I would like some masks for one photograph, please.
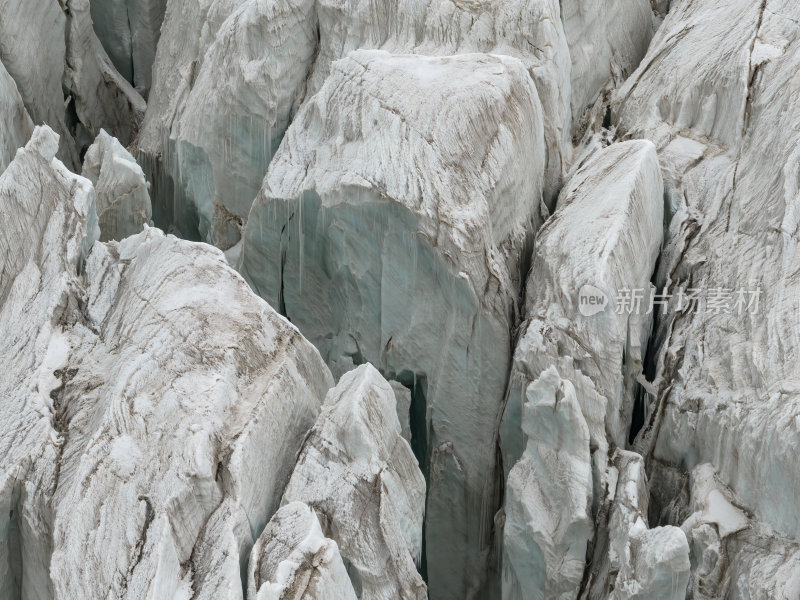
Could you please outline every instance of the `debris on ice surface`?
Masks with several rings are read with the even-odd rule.
[[[347,565],[357,596],[365,600],[423,599],[427,597],[425,583],[416,568],[422,553],[422,523],[425,510],[425,482],[409,445],[402,437],[396,413],[394,391],[375,368],[367,363],[344,375],[328,394],[316,424],[307,437],[283,497],[282,504],[303,501],[319,515],[325,535],[335,540]]]
[[[357,596],[351,583],[336,542],[324,536],[317,516],[309,506],[301,502],[290,502],[277,511],[252,549],[248,571],[248,588],[247,597],[256,600],[356,600]]]
[[[289,128],[248,219],[239,269],[255,290],[287,316],[320,351],[336,376],[367,360],[412,390],[412,444],[429,482],[427,509],[427,570],[433,594],[454,598],[479,593],[487,573],[491,520],[499,502],[494,484],[496,431],[510,363],[511,339],[526,250],[541,219],[544,160],[542,115],[536,89],[523,64],[515,58],[482,54],[430,57],[361,50],[336,63],[321,90],[305,104]]]

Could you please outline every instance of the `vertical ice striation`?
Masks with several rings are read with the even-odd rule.
[[[510,365],[511,327],[514,323],[526,247],[539,223],[544,163],[541,111],[536,90],[523,64],[514,58],[486,55],[463,55],[442,58],[392,55],[381,51],[356,51],[337,63],[320,91],[306,103],[290,127],[247,222],[240,269],[256,291],[287,315],[319,349],[335,374],[367,361],[412,388],[412,443],[429,481],[426,524],[428,581],[433,598],[478,597],[486,575],[493,513],[496,509],[495,464],[496,429]]]
[[[138,92],[117,71],[103,48],[94,31],[91,18],[89,0],[66,0],[65,6],[66,22],[66,58],[63,85],[70,96],[71,108],[78,123],[70,123],[72,117],[68,116],[68,123],[79,144],[79,149],[85,148],[103,128],[119,139],[126,146],[134,140],[145,111],[145,102]]]
[[[89,145],[103,127],[128,145],[134,138],[146,104],[136,91],[117,73],[93,31],[88,0],[0,0],[0,59],[14,80],[28,112],[35,123],[48,125],[61,136],[59,157],[71,168],[80,164],[80,151]]]
[[[526,387],[551,365],[557,366],[562,376],[573,383],[594,432],[595,448],[602,450],[612,443],[625,448],[633,407],[635,379],[641,372],[648,329],[648,303],[650,279],[661,244],[663,213],[663,185],[654,146],[646,141],[630,141],[601,148],[585,159],[561,193],[555,213],[537,233],[536,249],[527,283],[525,316],[515,354],[501,431],[504,467],[507,473],[522,453],[521,408]],[[643,291],[638,310],[616,310],[627,290]],[[589,294],[606,301],[599,312],[591,313],[586,304]]]
[[[2,173],[14,157],[18,149],[26,144],[33,131],[33,124],[13,79],[0,61],[0,175]]]
[[[297,106],[304,95],[307,75],[315,55],[317,32],[313,1],[308,0],[248,0],[232,13],[217,32],[197,71],[196,78],[168,134],[169,158],[175,171],[176,183],[197,210],[199,231],[202,238],[225,250],[238,242],[251,205],[258,192],[270,161]]]
[[[109,57],[118,71],[143,97],[147,98],[152,78],[152,69],[161,28],[166,8],[167,0],[95,0],[91,2],[91,15],[95,31]]]
[[[506,0],[453,2],[449,0],[389,0],[384,2],[321,0],[317,3],[320,33],[319,53],[309,82],[310,92],[315,94],[330,72],[332,62],[359,48],[379,48],[396,54],[409,53],[441,56],[477,52],[507,55],[517,58],[524,64],[536,86],[543,111],[543,132],[546,150],[545,161],[544,200],[551,207],[572,159],[572,147],[570,143],[570,53],[560,15],[561,9],[557,0]]]
[[[299,105],[321,87],[334,61],[359,48],[381,48],[391,52],[441,56],[469,52],[491,52],[520,58],[537,86],[544,112],[543,123],[546,152],[545,200],[552,204],[571,159],[569,92],[569,54],[556,0],[505,0],[501,2],[456,4],[440,0],[427,4],[409,0],[335,3],[304,0],[237,0],[190,2],[170,0],[164,24],[165,42],[159,45],[148,109],[138,147],[145,170],[154,183],[155,223],[176,228],[182,235],[208,241],[226,250],[236,244],[269,163]]]
[[[272,157],[297,105],[304,98],[306,77],[315,55],[318,35],[313,1],[307,0],[209,0],[199,1],[169,0],[163,27],[165,41],[159,45],[153,69],[153,85],[138,147],[139,157],[154,185],[155,223],[173,228],[186,237],[202,239],[227,250],[239,241],[243,224]]]
[[[151,204],[148,189],[142,170],[131,155],[122,146],[117,139],[102,130],[86,153],[83,166],[82,175],[90,180],[95,188],[97,199],[97,210],[102,241],[119,240],[140,232],[144,224],[150,224],[151,212]]]
[[[571,78],[570,85],[573,129],[577,128],[586,109],[593,104],[601,91],[609,92],[622,83],[636,68],[647,51],[649,43],[655,29],[650,0],[560,0],[561,15],[571,60]]]
[[[800,600],[800,126],[800,4],[795,0],[0,0],[0,599],[353,600]]]
[[[328,393],[317,423],[308,435],[284,494],[282,504],[304,501],[319,514],[325,534],[337,542],[357,594],[363,600],[421,600],[427,597],[425,584],[415,566],[422,554],[422,522],[425,509],[425,482],[409,445],[402,437],[392,388],[373,366],[363,365],[342,376],[337,386]]]
[[[660,311],[653,364],[656,394],[637,445],[652,461],[651,485],[656,495],[655,511],[666,523],[681,524],[676,518],[688,472],[701,463],[711,463],[721,482],[730,487],[738,502],[773,532],[767,538],[778,547],[800,540],[800,514],[796,509],[800,469],[795,448],[800,437],[800,423],[796,418],[800,385],[797,299],[800,294],[797,235],[800,210],[799,134],[793,107],[800,93],[798,77],[800,5],[786,0],[765,0],[761,2],[674,1],[641,66],[616,94],[614,112],[620,131],[632,136],[649,138],[659,147],[673,215],[658,274],[658,284],[672,295],[671,303]],[[727,545],[730,574],[754,561],[754,543]],[[766,597],[773,593],[775,582],[768,576],[752,577],[741,597]],[[679,301],[698,290],[699,307],[678,309]],[[788,558],[793,554],[781,551],[774,555]]]
[[[522,425],[525,435],[525,449],[522,456],[509,473],[506,490],[503,550],[502,599],[507,600],[568,600],[576,598],[583,575],[588,543],[593,539],[592,504],[592,459],[590,449],[590,433],[573,385],[560,377],[555,367],[551,367],[526,388],[527,401],[523,408]]]
[[[58,1],[24,0],[0,0],[0,59],[15,82],[27,112],[36,124],[46,124],[60,135],[59,158],[71,167],[78,163],[78,158],[66,124],[64,107],[65,99],[62,89],[67,50],[66,37],[67,20],[62,7]]]
[[[556,210],[537,233],[535,251],[527,283],[525,315],[515,353],[500,431],[503,467],[507,474],[503,558],[503,594],[505,598],[575,598],[583,582],[585,561],[592,553],[586,542],[592,541],[602,506],[613,491],[612,472],[609,468],[609,448],[626,446],[636,383],[640,377],[649,328],[646,300],[663,230],[663,185],[654,146],[643,140],[596,148],[585,157],[560,194]],[[644,304],[637,310],[618,310],[617,303],[629,289],[642,292]],[[575,427],[575,439],[561,438],[552,433]],[[588,469],[588,483],[583,477],[583,468]],[[557,502],[554,495],[572,500]],[[586,440],[577,435],[585,428]]]

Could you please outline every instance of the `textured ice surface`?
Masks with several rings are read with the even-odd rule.
[[[691,543],[692,571],[690,590],[694,597],[703,600],[724,597],[738,600],[748,598],[763,600],[772,599],[789,600],[800,595],[800,546],[796,541],[779,538],[765,523],[750,518],[739,508],[737,500],[731,490],[720,481],[711,463],[704,463],[694,468],[691,474],[689,510],[693,511],[681,525]]]
[[[622,83],[638,65],[647,50],[654,31],[653,17],[650,0],[561,0],[560,5],[565,37],[568,45],[571,64],[570,90],[573,128],[577,127],[586,108],[593,103],[600,91],[610,91]]]
[[[626,446],[637,378],[641,373],[648,330],[645,304],[640,313],[617,312],[617,299],[628,289],[648,289],[663,230],[663,184],[654,145],[642,140],[596,148],[587,154],[560,194],[555,212],[537,233],[534,256],[526,287],[525,318],[515,353],[500,431],[503,466],[507,474],[504,514],[502,593],[507,600],[529,598],[575,598],[580,590],[596,527],[602,523],[595,547],[601,547],[607,535],[629,536],[627,530],[613,532],[605,522],[600,508],[612,505],[614,468],[609,462],[609,448]],[[586,290],[603,302],[594,310],[586,303]]]
[[[91,15],[95,31],[109,57],[120,74],[135,87],[137,91],[146,98],[151,84],[151,74],[163,19],[168,0],[96,0],[91,2]]]
[[[0,175],[2,173],[14,157],[18,149],[26,144],[33,130],[33,123],[25,108],[23,101],[19,94],[16,84],[0,60]]]
[[[524,250],[541,219],[539,211],[544,165],[541,111],[535,88],[523,64],[514,58],[477,54],[443,58],[392,55],[381,51],[356,51],[336,64],[321,90],[301,108],[273,162],[247,224],[240,269],[258,293],[284,312],[319,349],[335,374],[367,360],[413,390],[412,445],[429,478],[426,531],[429,580],[443,598],[477,593],[486,574],[492,516],[497,502],[494,484],[496,422],[499,416],[510,359],[510,330],[516,310]]]
[[[146,180],[143,172],[130,153],[122,147],[118,140],[102,130],[85,155],[82,174],[93,183],[96,193],[96,204],[102,241],[119,240],[140,232],[144,224],[151,224],[151,204]]]
[[[425,482],[409,444],[403,439],[396,413],[394,391],[372,365],[363,365],[341,377],[336,387],[329,392],[317,422],[308,435],[281,502],[304,501],[319,514],[326,535],[336,541],[345,560],[357,595],[364,600],[423,599],[427,597],[425,584],[416,567],[422,552],[422,522],[425,509]]]
[[[781,0],[764,2],[674,2],[639,69],[615,95],[615,113],[627,134],[652,139],[659,149],[674,211],[657,280],[673,294],[691,289],[731,293],[729,310],[676,311],[675,298],[662,314],[656,336],[655,379],[657,398],[652,402],[638,446],[656,466],[651,482],[665,517],[685,480],[685,473],[701,463],[711,463],[722,483],[730,487],[740,504],[777,534],[796,540],[800,534],[800,518],[796,506],[799,487],[797,454],[792,449],[800,437],[800,425],[796,418],[799,375],[796,362],[798,275],[793,265],[797,262],[798,131],[791,107],[800,93],[798,77],[798,4]],[[750,544],[728,545],[731,574],[753,559]],[[771,594],[775,582],[769,577],[756,577],[748,583],[750,598]],[[736,307],[737,291],[744,291],[745,306]],[[749,304],[761,289],[757,308]]]
[[[571,159],[570,126],[608,83],[619,83],[644,53],[652,31],[651,12],[646,0],[635,0],[633,9],[610,1],[601,6],[582,0],[573,0],[562,10],[555,0],[503,0],[496,2],[454,3],[444,0],[425,2],[406,0],[337,2],[302,0],[236,0],[192,2],[173,0],[168,5],[164,24],[167,40],[160,47],[154,63],[154,85],[139,147],[143,161],[156,183],[157,222],[171,222],[186,236],[195,236],[226,249],[236,244],[268,165],[300,103],[320,89],[331,70],[331,63],[360,48],[379,48],[392,52],[439,56],[471,52],[487,52],[519,57],[531,75],[541,99],[546,150],[545,199],[551,206]],[[577,91],[571,116],[570,105],[570,71]]]
[[[506,490],[503,552],[502,596],[504,600],[535,600],[576,598],[583,575],[588,543],[593,540],[592,505],[592,471],[589,429],[573,385],[560,377],[555,367],[551,367],[527,388],[527,400],[523,408],[522,425],[525,435],[525,451],[509,473]]]
[[[36,124],[47,124],[61,136],[59,157],[71,168],[80,165],[79,151],[90,144],[103,127],[128,145],[134,138],[145,109],[144,101],[114,68],[94,33],[89,12],[89,0],[0,0],[0,60],[14,80],[28,113]]]
[[[257,600],[314,600],[318,599],[353,600],[357,598],[341,556],[336,542],[324,536],[317,515],[309,506],[301,502],[290,502],[277,511],[252,549],[248,572],[248,597]]]
[[[469,52],[489,52],[518,57],[528,70],[538,90],[544,113],[543,125],[546,148],[545,196],[548,201],[554,199],[571,157],[569,91],[570,58],[556,0],[503,0],[499,2],[456,4],[446,1],[391,0],[387,2],[313,2],[309,0],[239,0],[201,1],[170,0],[164,22],[165,42],[159,45],[154,67],[152,93],[138,146],[142,160],[155,182],[156,223],[171,223],[186,236],[194,236],[226,249],[236,244],[269,162],[299,104],[320,89],[331,70],[331,63],[357,48],[382,48],[391,52],[441,56]]]
[[[513,0],[454,2],[447,0],[392,0],[377,3],[364,0],[345,2],[321,0],[317,5],[320,34],[319,52],[309,83],[309,93],[317,92],[331,70],[331,63],[357,48],[380,48],[393,53],[415,53],[425,55],[449,55],[462,53],[483,52],[513,56],[523,63],[535,83],[542,106],[546,164],[544,185],[545,199],[549,204],[555,197],[571,158],[570,129],[570,58],[558,2],[554,0]]]
[[[45,123],[61,136],[59,157],[70,167],[77,163],[77,156],[72,145],[65,120],[62,84],[66,58],[66,17],[58,2],[31,0],[0,0],[0,59],[15,82],[26,109],[36,125]]]
[[[38,127],[31,141],[0,177],[0,196],[11,210],[2,227],[3,259],[0,281],[3,374],[0,378],[2,405],[0,468],[3,540],[0,567],[3,597],[101,597],[108,593],[124,597],[183,598],[242,598],[240,560],[246,562],[250,547],[278,504],[294,459],[332,381],[318,354],[292,326],[254,295],[214,248],[177,240],[151,228],[118,244],[95,244],[85,261],[87,245],[99,235],[90,180],[70,174],[54,157],[59,140],[52,131]]]
[[[91,139],[105,129],[119,139],[124,146],[130,144],[136,136],[140,122],[144,115],[145,101],[116,70],[105,52],[92,27],[89,0],[66,0],[66,59],[63,84],[69,95],[72,106],[67,109],[68,120],[72,119],[69,112],[73,110],[79,124],[68,123],[74,131],[80,147],[85,147]]]
[[[515,354],[501,431],[504,467],[507,473],[523,451],[520,411],[527,385],[553,364],[575,386],[592,430],[596,449],[605,452],[609,442],[625,448],[633,405],[633,385],[642,363],[647,333],[646,300],[638,313],[617,310],[617,301],[627,289],[647,289],[662,238],[663,185],[654,146],[646,141],[630,141],[600,149],[586,159],[561,193],[555,213],[538,232],[535,253],[526,286],[525,316]],[[581,294],[586,285],[608,300],[603,310],[596,314],[585,314]]]
[[[598,599],[680,600],[685,598],[690,570],[690,553],[686,535],[680,528],[673,526],[648,528],[649,493],[643,457],[634,452],[616,450],[609,461],[608,492],[597,516],[597,538],[591,563],[586,580],[587,598]]]
[[[89,181],[72,174],[54,157],[58,148],[58,137],[50,128],[38,127],[30,140],[0,177],[0,193],[4,214],[0,235],[0,355],[3,367],[0,377],[0,497],[0,541],[0,597],[52,597],[48,570],[52,536],[48,505],[58,473],[57,464],[62,442],[57,416],[61,411],[56,399],[70,351],[62,323],[73,317],[78,308],[71,295],[79,286],[78,267],[84,259],[87,247],[99,234],[94,213],[94,194]]]
[[[797,600],[800,596],[798,299],[799,131],[797,124],[800,3],[782,0],[0,0],[0,565],[0,598],[302,599],[563,600]],[[643,291],[638,309],[615,310],[631,290]],[[179,240],[146,226],[150,219],[170,232],[219,247]],[[702,295],[697,310],[677,304],[695,289]],[[654,290],[672,299],[647,310]]]
[[[130,597],[182,597],[225,598],[241,598],[240,561],[246,561],[248,549],[278,505],[284,482],[331,380],[317,353],[294,328],[253,295],[214,248],[180,241],[151,228],[118,244],[96,245],[86,264],[87,322],[77,324],[70,336],[71,354],[64,368],[75,370],[58,395],[64,412],[60,429],[64,438],[58,463],[61,474],[54,497],[52,577],[58,595],[66,597],[99,596],[109,589]],[[70,552],[73,547],[87,548],[85,553]]]
[[[314,3],[309,0],[245,0],[238,2],[192,3],[188,8],[178,1],[170,2],[164,26],[167,36],[175,36],[187,28],[200,38],[178,42],[173,39],[159,46],[154,73],[154,85],[139,145],[140,157],[155,179],[156,221],[171,220],[184,235],[196,236],[226,249],[239,242],[242,227],[268,166],[293,113],[305,93],[306,77],[315,55],[317,33]]]

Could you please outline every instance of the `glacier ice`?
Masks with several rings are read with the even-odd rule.
[[[0,463],[0,598],[280,599],[583,600],[797,600],[800,596],[800,519],[798,511],[798,249],[800,178],[797,117],[800,4],[787,0],[0,0]]]
[[[679,600],[685,597],[690,573],[690,550],[686,535],[682,529],[671,525],[649,528],[649,492],[643,457],[637,453],[616,449],[610,460],[608,493],[600,510],[597,524],[598,537],[587,580],[588,598],[622,600]]]
[[[101,129],[106,129],[119,139],[123,145],[128,145],[134,140],[145,111],[145,102],[139,94],[117,71],[108,57],[94,31],[91,20],[89,0],[66,0],[66,52],[63,84],[70,96],[77,123],[67,123],[75,132],[75,136],[82,147],[88,145],[83,141],[84,137],[91,138],[99,134]]]
[[[319,520],[313,509],[302,502],[288,502],[276,512],[253,547],[248,568],[248,597],[257,600],[312,600],[317,599],[356,600],[357,596],[350,581],[336,542],[324,536]]]
[[[721,482],[730,487],[738,502],[771,531],[771,543],[790,544],[800,536],[800,522],[796,508],[797,460],[793,449],[800,430],[794,415],[797,403],[794,352],[796,346],[798,277],[795,271],[798,186],[798,133],[789,107],[798,93],[797,66],[797,5],[784,1],[761,3],[674,2],[640,67],[615,94],[613,111],[625,136],[651,138],[663,158],[670,202],[674,210],[657,277],[658,285],[674,294],[671,303],[662,309],[655,337],[657,351],[654,356],[655,388],[637,446],[653,464],[651,482],[663,520],[674,524],[689,471],[704,463],[712,464]],[[731,310],[676,310],[676,294],[694,289],[731,294]],[[751,560],[753,541],[727,547],[732,573]],[[771,595],[774,583],[769,577],[752,577],[745,598]],[[736,308],[736,293],[746,301]]]
[[[0,175],[2,173],[14,157],[18,149],[26,144],[33,131],[33,124],[13,79],[0,61],[0,131],[2,135],[0,139]]]
[[[89,181],[70,173],[55,157],[58,147],[58,136],[48,127],[36,127],[30,140],[0,176],[0,190],[5,218],[0,229],[0,346],[0,358],[4,366],[0,380],[0,402],[3,417],[0,421],[0,537],[0,594],[4,598],[53,596],[47,571],[53,530],[44,521],[54,481],[58,474],[56,467],[61,444],[57,418],[60,409],[51,394],[59,388],[68,350],[68,343],[61,323],[70,319],[78,309],[72,293],[78,286],[78,267],[83,262],[89,245],[99,235],[94,210],[94,194]]]
[[[168,222],[184,235],[202,239],[227,250],[240,240],[241,232],[268,165],[300,103],[318,91],[329,74],[332,63],[356,48],[381,48],[391,52],[442,55],[472,52],[494,52],[517,57],[524,63],[536,85],[544,112],[543,126],[546,145],[545,199],[553,199],[571,158],[569,90],[569,54],[556,0],[514,0],[465,6],[438,0],[427,5],[411,0],[393,0],[385,3],[240,0],[189,2],[173,0],[168,5],[163,28],[166,33],[155,60],[152,92],[138,145],[139,155],[155,184],[156,222]]]
[[[15,82],[25,107],[34,123],[48,125],[60,135],[60,158],[70,169],[80,166],[80,151],[90,144],[103,127],[127,145],[134,139],[145,110],[144,100],[116,71],[94,33],[89,12],[89,0],[1,0],[0,5],[0,59]]]
[[[521,458],[511,469],[507,479],[503,539],[502,596],[504,600],[535,600],[576,598],[582,581],[588,544],[593,538],[592,507],[592,459],[590,449],[590,433],[573,385],[567,380],[562,380],[555,368],[551,367],[527,388],[522,420],[525,437],[525,448]]]
[[[739,501],[728,486],[721,482],[713,465],[704,462],[692,470],[688,484],[690,498],[686,510],[691,513],[681,525],[691,544],[692,576],[689,588],[694,597],[703,600],[722,597],[735,599],[750,598],[761,600],[774,599],[788,600],[800,595],[800,545],[795,541],[777,537],[768,525],[750,517],[740,507]]]
[[[0,59],[15,82],[27,112],[36,124],[46,124],[61,136],[59,158],[71,167],[77,164],[77,155],[69,137],[65,116],[62,83],[66,60],[66,16],[58,2],[31,0],[0,0]]]
[[[649,0],[629,0],[622,2],[615,0],[560,0],[561,17],[571,60],[570,91],[573,129],[578,127],[586,109],[594,103],[599,92],[609,92],[624,82],[645,55],[654,32],[653,12]]]
[[[116,69],[143,97],[147,98],[152,78],[152,68],[162,23],[166,9],[167,0],[95,0],[90,3],[91,16],[95,32]]]
[[[146,180],[143,172],[131,154],[113,137],[101,130],[94,143],[87,149],[81,174],[92,182],[96,193],[96,206],[101,234],[100,241],[119,240],[140,232],[144,224],[151,224],[151,204]]]
[[[510,359],[510,331],[518,299],[524,250],[539,223],[544,163],[541,110],[536,91],[523,64],[514,58],[475,54],[441,58],[361,50],[336,63],[321,90],[305,104],[287,132],[249,216],[239,268],[257,292],[285,313],[319,349],[336,375],[366,360],[413,390],[412,444],[429,478],[427,509],[427,569],[432,585],[442,586],[437,594],[455,597],[477,592],[485,579],[496,490],[491,483],[495,462],[495,431],[488,424],[498,420]]]
[[[369,600],[426,599],[426,586],[415,565],[420,560],[422,549],[422,522],[425,509],[425,481],[409,445],[403,438],[395,410],[395,397],[391,387],[375,368],[367,364],[345,374],[327,396],[316,424],[308,434],[283,496],[282,504],[303,500],[316,511],[322,522],[323,531],[338,544],[358,597]]]
[[[169,219],[183,235],[198,237],[226,250],[236,244],[270,161],[305,89],[306,76],[315,55],[317,30],[313,9],[315,4],[309,0],[245,1],[184,6],[174,0],[168,7],[164,28],[169,41],[160,45],[154,68],[154,85],[137,150],[155,179],[156,221]],[[177,45],[172,31],[186,28],[188,24],[200,38],[191,46],[184,41]]]
[[[649,324],[645,310],[637,312],[617,311],[617,302],[627,289],[649,289],[649,281],[661,243],[663,223],[663,184],[654,145],[647,141],[628,141],[601,148],[586,158],[561,192],[555,213],[538,232],[531,270],[526,285],[525,317],[515,352],[500,434],[506,473],[523,453],[521,408],[528,384],[551,366],[558,366],[559,372],[575,386],[594,437],[593,447],[605,454],[610,443],[625,448],[633,407],[633,388],[642,368]],[[599,314],[583,314],[580,294],[585,285],[593,288],[609,302]]]
[[[77,324],[67,342],[72,348],[63,369],[73,373],[60,391],[58,402],[62,406],[60,476],[52,502],[54,550],[50,567],[57,596],[99,596],[109,589],[131,597],[187,597],[191,588],[199,598],[241,598],[240,560],[246,561],[248,549],[279,504],[283,485],[307,431],[313,423],[331,379],[315,350],[292,327],[252,294],[215,249],[169,238],[153,228],[117,243],[96,244],[86,263],[87,322]],[[87,548],[81,556],[67,550],[72,547]],[[131,338],[124,344],[118,334],[128,331]]]
[[[551,205],[571,160],[570,123],[610,80],[619,80],[644,53],[652,31],[651,12],[645,0],[636,0],[634,11],[600,9],[584,1],[574,0],[564,10],[564,25],[555,0],[514,0],[465,6],[440,0],[425,4],[408,0],[392,0],[386,3],[241,0],[189,3],[173,0],[167,8],[163,29],[168,32],[154,63],[153,89],[138,148],[141,158],[156,183],[157,221],[173,223],[184,236],[195,236],[227,250],[236,244],[267,167],[300,103],[320,89],[334,62],[357,48],[379,48],[395,53],[443,55],[471,52],[500,53],[522,59],[536,85],[544,112],[543,126],[546,146],[545,199]],[[570,115],[571,68],[581,97]],[[599,55],[602,70],[586,64]],[[172,39],[188,28],[193,34]],[[570,44],[563,29],[569,29]]]
[[[0,177],[0,196],[14,205],[16,218],[4,223],[0,321],[3,339],[2,413],[2,472],[3,548],[0,565],[3,593],[25,597],[101,597],[110,590],[125,597],[189,597],[242,598],[239,564],[279,503],[286,477],[333,380],[315,349],[249,289],[215,249],[165,236],[154,228],[111,244],[95,243],[87,257],[87,245],[99,235],[91,182],[68,172],[54,157],[59,141],[51,129],[37,128],[32,139]]]

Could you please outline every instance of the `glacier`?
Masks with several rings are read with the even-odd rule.
[[[96,210],[101,231],[100,241],[120,240],[140,232],[144,225],[152,225],[151,219],[152,207],[148,189],[148,183],[141,168],[130,153],[124,148],[116,138],[101,130],[95,141],[87,150],[81,174],[91,181],[95,189],[96,197]]]
[[[260,600],[799,600],[800,593],[798,317],[800,3],[786,0],[0,0],[0,527],[0,600],[87,598]]]
[[[473,54],[444,59],[361,50],[334,64],[332,74],[291,125],[249,216],[239,267],[254,289],[285,313],[320,350],[336,376],[365,361],[378,365],[388,378],[400,380],[412,391],[411,442],[428,477],[426,546],[429,572],[452,597],[478,591],[483,582],[496,491],[491,483],[495,462],[494,431],[484,424],[498,420],[510,358],[510,337],[522,269],[520,259],[542,217],[539,208],[544,160],[540,102],[523,64],[517,59]],[[530,136],[515,135],[506,123],[515,123]],[[443,546],[450,548],[448,560],[438,563]],[[505,202],[513,197],[529,198],[528,202]],[[330,114],[329,105],[344,109]],[[350,138],[343,151],[339,140]]]

